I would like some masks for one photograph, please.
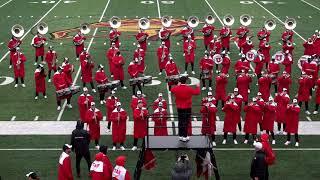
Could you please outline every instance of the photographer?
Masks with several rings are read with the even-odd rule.
[[[179,157],[173,168],[171,172],[172,178],[172,180],[190,180],[192,175],[192,166],[187,155],[185,154]]]

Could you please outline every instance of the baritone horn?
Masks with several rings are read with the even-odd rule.
[[[272,19],[268,19],[270,20],[266,20],[264,24],[264,26],[267,30],[271,31],[275,29],[276,25],[276,22]]]
[[[23,26],[22,26],[18,24],[17,24],[13,26],[12,25],[11,32],[13,36],[18,38],[22,37],[24,33],[24,29]]]
[[[172,20],[170,16],[164,16],[161,18],[161,22],[164,27],[170,27],[172,23]]]
[[[146,18],[141,18],[140,20],[139,18],[138,24],[140,28],[144,30],[149,29],[150,25],[150,20]]]
[[[234,17],[230,14],[228,14],[224,16],[223,19],[223,23],[227,26],[232,26],[233,25],[235,21]]]
[[[285,23],[285,28],[289,30],[291,30],[295,29],[296,25],[297,25],[296,20],[293,18],[289,18],[285,20],[284,25]]]
[[[80,25],[80,30],[82,34],[88,34],[90,31],[90,25],[88,23],[84,23]]]
[[[187,21],[188,26],[192,28],[194,28],[198,26],[199,22],[199,21],[198,17],[194,16],[190,16]]]
[[[47,33],[49,29],[47,24],[44,22],[40,22],[37,26],[37,31],[41,34],[43,35]]]
[[[215,20],[214,15],[212,14],[208,14],[206,17],[205,21],[207,22],[205,23],[212,24],[216,21]]]
[[[252,23],[252,19],[250,15],[246,14],[244,14],[240,16],[240,23],[244,26],[248,26]]]
[[[111,19],[110,17],[109,23],[112,28],[116,29],[120,27],[121,25],[121,19],[119,17],[115,16],[114,15]]]

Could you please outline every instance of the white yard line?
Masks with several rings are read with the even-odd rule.
[[[11,121],[14,121],[16,118],[16,116],[13,116],[11,119]]]
[[[35,116],[34,121],[37,121],[39,118],[39,116]]]
[[[219,121],[220,121],[220,118],[217,114],[216,116],[216,120]]]
[[[103,119],[101,120],[106,121],[106,116],[103,116]]]
[[[271,15],[280,22],[284,25],[284,22],[276,16],[262,5],[258,2],[255,0],[252,1],[254,2],[263,9]],[[306,41],[306,39],[304,38],[298,33],[294,30],[293,31],[294,33],[304,41]]]
[[[10,0],[4,3],[5,4],[0,5],[0,9],[1,8],[9,3],[13,1],[14,0]]]
[[[52,8],[48,10],[35,24],[26,32],[25,33],[21,38],[22,41],[29,33],[30,33],[33,28],[34,27],[39,23],[53,10],[62,0],[59,0],[56,4],[51,7]],[[0,60],[1,63],[6,57],[7,57],[10,52],[11,51],[7,51]]]
[[[320,8],[304,0],[302,0],[300,1],[318,10],[319,12],[320,10]]]

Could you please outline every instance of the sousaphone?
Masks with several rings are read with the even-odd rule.
[[[252,19],[250,15],[246,14],[244,14],[240,16],[240,23],[244,26],[248,26],[252,23]]]
[[[167,16],[163,16],[161,19],[161,22],[164,27],[170,27],[172,23],[172,21],[171,17],[166,15]]]
[[[13,26],[12,25],[11,32],[13,36],[18,38],[22,37],[24,33],[24,29],[23,26],[22,26],[18,24],[17,24]]]
[[[291,30],[295,29],[295,28],[297,24],[295,19],[293,18],[290,18],[286,19],[285,23],[284,21],[285,27],[286,29]]]
[[[267,30],[271,31],[275,29],[276,25],[276,22],[272,19],[268,19],[270,20],[266,20],[264,24],[264,26]]]
[[[47,33],[49,29],[48,30],[48,25],[44,22],[40,22],[37,26],[37,31],[41,34],[43,35]]]
[[[114,15],[111,19],[110,17],[109,23],[112,28],[116,29],[120,27],[121,25],[121,19],[119,17],[115,16]]]
[[[82,34],[87,34],[91,31],[90,26],[88,23],[84,23],[80,25],[80,30]]]
[[[138,25],[139,27],[144,30],[149,29],[150,25],[150,20],[146,18],[141,18],[140,20],[139,18]]]
[[[198,26],[200,21],[199,21],[198,17],[194,16],[190,16],[188,19],[187,24],[188,22],[188,26],[191,26],[189,27],[194,28]]]
[[[235,21],[234,17],[230,14],[228,14],[224,16],[223,19],[223,23],[227,26],[232,26],[233,25]]]

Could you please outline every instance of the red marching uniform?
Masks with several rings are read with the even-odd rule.
[[[210,41],[209,48],[209,50],[214,52],[214,54],[220,54],[221,52],[222,47],[221,40],[219,39],[215,40]]]
[[[245,41],[244,43],[240,44],[239,43],[239,48],[241,48],[242,53],[245,54],[254,48],[254,46],[252,42],[253,41],[248,40],[250,41]]]
[[[154,135],[157,136],[166,136],[168,135],[167,124],[168,114],[166,109],[164,108],[159,108],[155,109],[153,114],[152,116],[152,120],[153,120],[155,124],[154,125]]]
[[[114,56],[112,59],[112,61],[114,65],[114,71],[113,69],[114,76],[114,80],[124,80],[124,74],[123,65],[125,64],[123,56],[119,55],[121,56]]]
[[[169,60],[166,65],[165,68],[166,76],[178,75],[179,74],[179,70],[175,62],[170,60]],[[174,82],[168,82],[169,87],[170,86],[174,85]]]
[[[94,63],[92,62],[87,61],[89,60],[85,60],[81,62],[81,78],[82,82],[87,83],[93,82],[92,81],[92,71],[94,67]]]
[[[165,99],[161,98],[162,99],[158,98],[153,102],[152,109],[155,110],[159,107],[159,103],[161,102],[162,103],[162,107],[163,109],[167,109],[167,103]]]
[[[75,46],[76,55],[78,58],[80,54],[83,50],[84,48],[84,42],[86,39],[86,37],[81,33],[77,33],[73,38],[73,42]]]
[[[47,39],[44,37],[36,35],[32,40],[32,43],[31,43],[35,48],[35,55],[36,57],[40,56],[44,56],[44,44]]]
[[[120,42],[119,37],[121,34],[121,32],[116,29],[112,29],[109,34],[110,45],[113,43],[115,43],[115,47],[119,49],[121,43]]]
[[[262,94],[262,98],[264,101],[268,101],[270,95],[270,91],[272,80],[272,78],[267,75],[260,77],[258,81],[259,88],[259,92]]]
[[[261,122],[262,116],[262,107],[259,106],[261,105],[250,103],[249,104],[249,105],[244,107],[244,111],[246,112],[244,128],[244,132],[247,134],[257,134],[257,128],[258,122]]]
[[[290,133],[298,134],[299,118],[300,109],[299,105],[295,105],[291,104],[289,105],[288,106],[286,112],[286,117],[285,121],[286,123],[285,132]]]
[[[13,37],[13,38],[9,40],[11,41],[9,41],[7,46],[10,52],[10,61],[12,61],[13,57],[13,56],[16,52],[16,48],[19,47],[22,42],[22,41],[17,38]]]
[[[95,80],[97,83],[98,84],[104,84],[108,82],[108,77],[106,75],[104,70],[98,69],[95,74]]]
[[[86,59],[87,59],[91,58],[89,53],[85,50],[84,50],[80,53],[79,57],[80,63]]]
[[[119,102],[120,102],[118,98],[114,96],[109,96],[106,100],[106,106],[105,104],[106,108],[107,116],[107,120],[111,122],[111,114],[116,107],[116,103]]]
[[[128,67],[128,74],[129,74],[131,78],[137,78],[140,72],[139,70],[139,66],[138,63],[132,62],[131,61]]]
[[[262,41],[264,42],[259,45],[259,50],[260,48],[261,52],[264,56],[264,61],[265,63],[269,63],[270,61],[271,56],[270,55],[270,51],[272,47],[273,46],[271,46],[266,42],[268,41]]]
[[[160,71],[164,69],[165,69],[165,67],[169,59],[169,53],[170,53],[168,48],[166,46],[162,45],[157,49],[158,64]]]
[[[86,114],[90,107],[92,101],[93,103],[94,101],[94,97],[89,94],[81,94],[78,98],[78,106],[80,115],[80,119],[82,122],[86,122]]]
[[[285,88],[286,88],[289,95],[290,90],[290,87],[292,83],[292,81],[290,77],[291,76],[287,74],[283,74],[277,78],[278,88],[278,93],[282,92],[284,87]]]
[[[204,39],[204,44],[206,47],[209,46],[211,40],[212,42],[213,38],[213,32],[215,28],[215,27],[211,25],[206,23],[203,27],[201,31],[202,31]]]
[[[264,108],[263,113],[264,113],[262,122],[262,126],[263,130],[269,131],[273,132],[274,130],[274,124],[276,117],[277,108],[277,104],[274,102],[266,102]]]
[[[289,53],[290,54],[285,54],[285,57],[283,62],[282,63],[285,67],[284,71],[285,71],[290,74],[291,74],[291,67],[293,63],[293,59],[291,54]]]
[[[58,180],[73,180],[72,170],[71,166],[71,162],[70,155],[64,152],[63,151],[59,159],[58,172]]]
[[[265,60],[264,62],[264,57],[260,56],[262,55],[264,54],[262,54],[257,56],[256,57],[253,62],[255,63],[255,68],[254,70],[255,74],[259,75],[260,73],[261,75],[263,67]]]
[[[213,73],[214,62],[211,58],[207,57],[208,58],[204,57],[200,60],[199,65],[200,69],[202,73],[202,78],[208,79],[212,79]],[[204,77],[204,74],[208,74],[208,76],[206,77]]]
[[[186,64],[187,63],[194,63],[195,55],[196,44],[195,41],[190,39],[191,40],[188,40],[184,41],[183,48],[183,50]]]
[[[315,100],[316,104],[320,104],[320,78],[316,81],[315,86],[316,84],[316,99]]]
[[[131,180],[131,177],[129,171],[124,168],[125,163],[126,159],[126,157],[124,156],[119,156],[119,158],[118,156],[116,160],[115,163],[116,161],[116,166],[114,168],[112,175],[112,180]]]
[[[142,107],[141,109],[137,107],[133,112],[134,126],[133,134],[135,139],[142,138],[143,138],[147,135],[147,131],[148,111],[145,107]]]
[[[298,81],[299,85],[298,94],[298,102],[304,102],[309,101],[310,91],[311,87],[312,89],[313,84],[312,79],[306,76],[301,76],[303,77],[300,77]]]
[[[262,28],[257,34],[258,39],[260,40],[260,44],[264,42],[262,41],[266,41],[269,42],[270,38],[271,32],[264,28]]]
[[[211,102],[210,103],[206,103],[205,105],[201,107],[200,112],[202,115],[202,126],[201,131],[202,135],[214,135],[214,134],[216,130],[216,115],[217,109],[215,105]]]
[[[248,73],[248,72],[250,68],[250,62],[247,60],[246,59],[242,61],[242,59],[239,59],[234,66],[234,67],[236,74],[237,74],[243,71],[246,73]]]
[[[278,64],[274,61],[270,61],[270,63],[268,65],[268,69],[267,69],[269,74],[271,74],[275,76],[275,80],[276,79],[280,70],[280,68],[279,64]]]
[[[283,32],[281,38],[284,44],[288,42],[288,41],[292,43],[293,43],[293,38],[294,32],[291,30],[287,30]]]
[[[275,97],[275,101],[277,104],[276,121],[276,122],[281,123],[285,123],[286,114],[287,106],[290,101],[290,98],[288,94],[280,93],[278,93]]]
[[[166,47],[170,50],[171,44],[170,40],[171,32],[171,31],[166,28],[162,28],[161,30],[160,28],[159,35],[159,36],[162,42],[164,42]]]
[[[45,80],[46,76],[45,72],[40,70],[40,69],[37,68],[34,73],[35,84],[36,88],[36,93],[45,93],[46,91],[46,84]]]
[[[142,97],[132,96],[132,98],[130,106],[133,112],[137,107],[139,99],[140,100],[142,101],[143,105],[143,107],[147,107],[147,103],[146,98]]]
[[[194,40],[194,33],[192,28],[188,25],[184,27],[183,28],[180,32],[181,36],[182,34],[183,40],[184,41],[186,41],[188,38],[188,36],[191,36],[191,39]]]
[[[220,31],[220,35],[221,39],[222,47],[228,50],[230,49],[230,40],[232,33],[231,29],[229,28],[231,27],[228,27],[224,26]]]
[[[141,31],[135,36],[136,38],[136,39],[138,42],[141,48],[145,51],[147,50],[147,39],[149,36],[149,34],[145,32]]]
[[[112,166],[110,167],[106,162],[105,164],[104,158],[104,154],[100,152],[101,153],[97,153],[95,157],[95,161],[91,163],[90,171],[91,179],[94,180],[108,180],[112,178],[111,176],[112,176],[110,172],[112,172]]]
[[[112,122],[112,139],[113,143],[124,143],[126,139],[126,129],[127,113],[124,109],[120,108],[119,110],[116,108],[115,108],[110,115],[110,118]]]
[[[13,55],[12,58],[12,62],[14,69],[14,77],[17,78],[24,78],[25,74],[25,72],[24,63],[26,62],[26,58],[24,54],[20,52],[16,51]]]
[[[107,60],[108,58],[109,70],[110,74],[114,75],[113,74],[114,66],[112,59],[113,61],[113,57],[115,57],[117,52],[119,51],[119,49],[115,47],[110,47],[107,52],[106,54]]]
[[[239,106],[234,102],[227,102],[222,109],[225,113],[224,123],[223,132],[225,133],[229,132],[234,133],[236,133],[237,119],[235,117],[237,112],[240,112]]]
[[[303,71],[308,75],[312,76],[312,83],[314,84],[318,77],[318,69],[319,71],[317,63],[315,61],[311,61],[311,62],[306,61],[306,62],[302,64],[302,71]]]
[[[304,55],[306,55],[313,56],[311,55],[315,54],[315,49],[313,41],[310,39],[308,39],[308,41],[303,43],[304,51]]]
[[[57,69],[56,64],[57,56],[58,58],[56,51],[52,50],[51,50],[47,51],[47,52],[45,56],[45,60],[48,66],[48,70],[51,71],[51,70],[56,71]]]
[[[134,51],[133,59],[137,59],[136,58],[139,60],[138,65],[138,69],[140,73],[144,73],[145,65],[145,51],[143,49],[139,48]]]
[[[240,93],[243,98],[243,101],[246,102],[248,102],[248,98],[250,86],[251,81],[252,83],[252,78],[248,75],[244,74],[240,74],[237,78],[236,84],[239,91],[239,95]]]
[[[74,70],[73,69],[73,65],[69,63],[62,63],[63,71],[65,75],[68,86],[69,86],[71,85],[73,81],[72,78],[72,74]]]
[[[230,67],[231,61],[229,56],[225,55],[224,57],[223,55],[223,60],[221,64],[222,64],[221,72],[225,74],[229,74],[228,73]]]
[[[89,127],[89,132],[91,140],[99,140],[100,138],[100,121],[101,121],[103,117],[101,112],[100,110],[96,108],[93,111],[90,107],[86,113],[86,123],[88,123]]]
[[[240,48],[240,44],[241,45],[246,42],[247,38],[247,34],[249,33],[249,29],[245,26],[240,26],[242,27],[239,27],[236,34],[238,35],[238,43],[237,43]]]
[[[57,71],[54,75],[53,78],[53,83],[55,87],[56,91],[67,88],[71,85],[68,82],[66,75],[63,72],[61,73]],[[60,97],[58,98],[57,96],[57,100],[61,100],[65,98],[71,98],[72,95],[71,94],[69,95]]]
[[[226,87],[228,83],[228,77],[227,79],[226,75],[218,74],[220,75],[216,76],[215,80],[216,84],[215,94],[215,98],[217,101],[220,100],[224,102],[224,100],[225,102],[227,98],[226,91]]]
[[[282,46],[283,52],[289,51],[289,55],[290,53],[292,56],[294,48],[294,47],[291,43],[287,43]]]

